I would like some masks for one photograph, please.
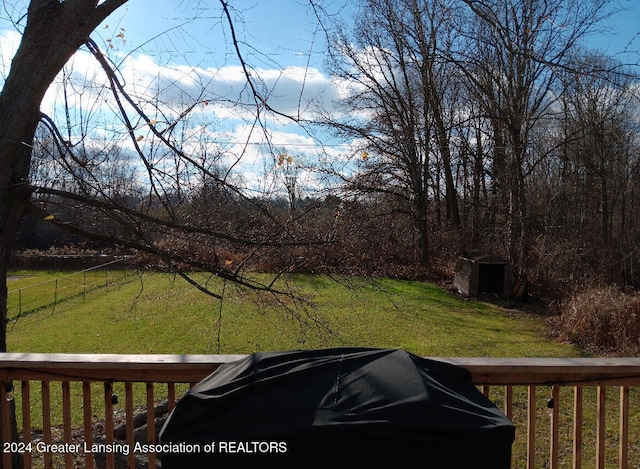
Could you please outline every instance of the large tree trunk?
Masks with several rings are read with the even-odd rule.
[[[30,200],[31,192],[28,181],[31,158],[31,152],[35,131],[40,119],[40,105],[48,88],[70,58],[87,39],[95,27],[126,0],[108,0],[97,6],[98,0],[69,0],[62,2],[55,0],[32,0],[28,10],[27,22],[19,49],[13,59],[10,70],[0,94],[0,278],[2,282],[0,298],[0,350],[6,351],[6,328],[7,308],[6,274],[9,258],[17,229]]]
[[[67,0],[63,2],[56,0],[32,0],[28,9],[27,22],[19,49],[13,59],[10,70],[0,94],[0,339],[0,352],[7,351],[6,331],[7,327],[7,288],[6,283],[9,258],[22,217],[30,202],[32,191],[28,181],[32,152],[32,146],[36,128],[40,119],[40,105],[47,90],[62,68],[81,45],[87,41],[91,32],[113,11],[127,0],[107,0],[98,6],[98,0]]]
[[[509,239],[509,257],[516,275],[519,280],[526,281],[529,261],[528,246],[529,241],[528,226],[528,219],[525,180],[523,170],[523,164],[525,148],[522,137],[516,133],[511,136],[513,146],[510,163],[510,181],[508,227]]]
[[[447,221],[456,228],[460,228],[461,224],[458,202],[458,195],[455,186],[451,165],[451,152],[448,139],[443,128],[438,128],[438,139],[440,147],[440,150],[443,161],[443,167],[445,175],[445,187],[446,209]]]
[[[426,211],[426,206],[418,211],[422,213],[418,217],[418,229],[419,235],[418,246],[420,266],[425,267],[425,268],[430,267],[429,242],[428,225],[428,221]]]

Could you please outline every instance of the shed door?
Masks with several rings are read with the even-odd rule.
[[[505,265],[503,264],[480,264],[478,271],[478,293],[492,293],[503,294],[504,287]]]

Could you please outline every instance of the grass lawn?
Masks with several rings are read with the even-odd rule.
[[[301,301],[242,290],[231,284],[226,285],[222,302],[198,292],[183,280],[168,274],[104,271],[72,276],[62,272],[20,272],[9,281],[9,316],[17,319],[9,323],[8,350],[16,352],[175,353],[250,353],[256,351],[300,349],[342,346],[363,346],[401,348],[423,356],[547,357],[580,355],[579,350],[550,338],[543,319],[483,303],[458,298],[431,284],[426,283],[383,279],[375,280],[352,278],[333,279],[325,276],[294,276],[277,284],[282,289],[294,289]]]

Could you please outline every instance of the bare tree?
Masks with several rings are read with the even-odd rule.
[[[429,234],[433,223],[429,221],[433,204],[440,196],[440,180],[444,179],[444,192],[447,220],[456,227],[460,225],[458,198],[452,170],[451,131],[455,117],[451,107],[454,76],[445,51],[452,44],[450,24],[455,11],[452,3],[436,0],[423,1],[367,0],[361,2],[351,35],[343,27],[331,44],[330,51],[333,72],[348,84],[350,93],[344,100],[338,116],[328,118],[326,123],[343,135],[359,139],[362,143],[358,172],[349,185],[361,192],[386,193],[398,200],[398,207],[408,208],[413,214],[419,235],[418,246],[422,266],[429,266]]]
[[[560,167],[562,182],[558,199],[565,200],[564,194],[573,193],[573,208],[559,206],[560,213],[572,220],[567,228],[585,230],[585,224],[600,226],[600,241],[606,244],[613,237],[622,239],[628,222],[627,205],[631,179],[637,164],[634,141],[636,134],[634,113],[639,98],[633,94],[633,85],[638,79],[632,79],[630,73],[620,74],[605,71],[619,69],[616,62],[601,55],[588,54],[575,62],[583,64],[574,71],[564,73],[561,122],[557,127],[561,130],[559,152],[562,157]]]
[[[550,112],[557,98],[551,90],[559,78],[558,71],[571,66],[572,53],[583,39],[606,14],[605,8],[610,0],[598,0],[586,2],[575,0],[554,0],[550,1],[530,0],[464,0],[475,16],[468,33],[468,40],[458,53],[457,60],[493,129],[494,146],[494,182],[506,192],[507,241],[509,256],[521,278],[526,278],[528,259],[528,245],[531,240],[528,225],[527,177],[536,162],[529,159],[532,132],[538,122]]]
[[[32,188],[28,182],[32,153],[32,147],[37,126],[41,119],[40,105],[44,95],[55,78],[73,54],[87,41],[92,31],[115,10],[124,4],[127,0],[81,1],[32,0],[29,5],[22,40],[0,94],[0,298],[0,351],[6,351],[6,303],[7,299],[6,278],[9,256],[15,234],[31,199]]]

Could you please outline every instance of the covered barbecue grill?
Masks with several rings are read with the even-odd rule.
[[[257,353],[239,361],[223,365],[193,388],[179,402],[160,433],[160,444],[190,449],[184,452],[166,452],[161,455],[163,468],[206,467],[245,467],[248,463],[261,467],[307,467],[347,468],[387,466],[391,461],[397,468],[414,467],[448,469],[482,468],[491,469],[509,468],[515,428],[505,415],[472,384],[470,373],[463,368],[442,362],[421,358],[401,350],[347,348],[279,353]]]

